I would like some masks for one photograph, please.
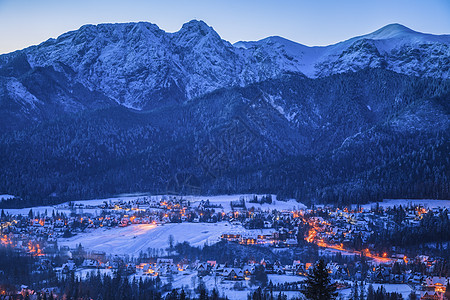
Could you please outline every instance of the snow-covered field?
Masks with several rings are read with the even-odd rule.
[[[194,246],[202,246],[206,243],[211,244],[218,242],[222,233],[236,233],[255,236],[258,234],[268,234],[274,231],[272,229],[256,230],[249,230],[237,225],[231,225],[227,222],[213,223],[173,223],[160,226],[149,224],[133,225],[121,228],[119,227],[108,229],[104,228],[94,229],[86,233],[80,233],[73,237],[66,239],[60,238],[57,244],[68,246],[72,248],[81,243],[87,250],[96,251],[103,251],[110,254],[138,256],[140,251],[146,252],[148,248],[165,249],[168,247],[169,236],[173,235],[175,243],[187,241]]]
[[[225,212],[231,211],[230,201],[238,201],[241,197],[245,199],[247,208],[255,207],[264,210],[293,210],[306,208],[306,206],[294,200],[284,201],[276,200],[276,196],[272,194],[273,204],[259,204],[249,203],[249,201],[253,196],[253,194],[241,194],[239,195],[229,195],[207,196],[183,196],[183,198],[191,202],[192,207],[198,206],[202,200],[209,200],[211,204],[222,205],[224,213]],[[126,202],[133,201],[145,196],[158,201],[169,196],[163,195],[156,195],[152,196],[144,194],[128,194],[110,198],[74,201],[71,202],[76,205],[81,204],[92,207],[101,205],[105,202],[110,203]],[[52,206],[47,206],[31,207],[19,209],[5,209],[5,212],[16,215],[18,214],[27,215],[31,208],[34,213],[44,214],[46,210],[49,217],[53,211],[69,214],[68,204],[68,202]],[[97,215],[101,213],[101,208],[83,208],[83,213],[89,213],[93,215]],[[262,195],[258,195],[259,199]]]
[[[289,282],[287,283],[296,282],[307,280],[305,276],[291,275],[284,275],[272,274],[268,274],[268,279],[270,282],[271,280],[274,285],[280,283],[284,283]]]
[[[14,198],[14,197],[13,195],[5,194],[0,194],[0,203],[2,200],[6,200]]]
[[[231,281],[221,280],[220,277],[215,277],[211,275],[207,275],[201,279],[205,285],[205,286],[210,292],[214,287],[218,290],[220,295],[225,295],[231,300],[246,299],[248,293],[252,292],[257,289],[257,286],[252,286],[249,281],[241,281],[238,283],[243,285],[246,289],[240,291],[234,288],[236,281]],[[192,271],[185,271],[173,276],[172,288],[183,288],[188,295],[195,296],[193,289],[193,287],[198,285],[200,280],[197,276],[197,273]],[[403,298],[407,300],[412,288],[406,284],[372,284],[375,291],[382,285],[387,292],[396,292],[402,294]],[[303,281],[307,278],[303,276],[277,275],[276,274],[268,274],[268,280],[273,282],[273,284],[288,282],[294,282]],[[111,274],[111,270],[102,270],[85,269],[76,271],[76,275],[85,278],[87,273],[95,274],[100,271],[102,273]],[[286,294],[289,299],[300,296],[302,293],[295,291],[283,291],[282,293]],[[350,296],[351,288],[347,288],[338,291],[340,297],[341,295],[345,299]],[[131,277],[130,278],[130,282],[135,276],[137,279],[140,277],[146,278],[139,272]],[[165,284],[168,280],[167,277],[160,277]],[[366,291],[369,285],[367,282],[365,285]],[[352,282],[347,281],[348,284],[352,284]],[[278,295],[279,291],[274,294]]]
[[[420,205],[430,209],[435,208],[450,208],[450,200],[444,200],[422,199],[386,199],[382,202],[378,202],[380,206],[384,208],[397,206],[397,207],[401,205],[404,207],[404,206],[413,205]],[[376,205],[376,203],[369,203],[361,206],[365,209],[370,209]]]
[[[411,293],[412,289],[408,284],[372,284],[375,291],[380,287],[383,286],[386,291],[391,293],[394,292],[402,294],[403,298],[404,299],[408,299],[409,294]],[[340,291],[339,290],[339,295],[343,296],[344,297],[349,297],[351,293],[351,288],[347,288]],[[369,285],[368,283],[365,284],[366,292]]]
[[[206,288],[211,291],[214,287],[218,289],[220,295],[225,295],[231,300],[246,299],[248,293],[252,290],[256,289],[258,287],[250,287],[247,281],[241,282],[247,289],[240,291],[233,289],[236,282],[230,281],[223,281],[219,278],[214,278],[214,276],[206,276],[201,279],[204,283]],[[190,287],[199,285],[199,279],[195,271],[194,273],[185,275],[181,274],[174,276],[173,288],[179,288],[188,286]],[[189,292],[194,293],[191,289]],[[194,296],[194,294],[191,295]]]
[[[246,299],[247,294],[255,290],[258,286],[251,286],[248,281],[243,281],[242,283],[247,289],[243,291],[238,291],[234,289],[235,282],[229,281],[222,281],[219,279],[216,281],[213,276],[206,276],[202,279],[207,289],[212,290],[215,286],[221,295],[225,295],[230,299]],[[396,292],[402,294],[403,298],[407,300],[412,288],[406,284],[373,284],[374,291],[383,285],[384,289],[389,292]],[[191,277],[196,277],[196,273],[195,273],[185,275],[181,274],[174,276],[173,286],[176,288],[180,288],[184,286],[188,286],[192,287],[192,283],[198,284],[198,277],[194,281]],[[272,281],[275,284],[279,283],[305,281],[306,277],[300,276],[279,275],[273,274],[268,274],[268,280]],[[287,294],[289,300],[290,299],[301,296],[301,292],[285,291],[281,293]],[[347,289],[339,290],[339,295],[345,298],[350,296],[351,290],[352,289],[348,288]],[[365,287],[367,292],[368,284],[366,283]],[[277,291],[275,295],[279,295]]]
[[[243,197],[246,202],[247,208],[255,207],[256,208],[260,208],[263,210],[271,210],[275,209],[280,210],[298,210],[306,208],[304,204],[294,201],[296,200],[283,201],[277,200],[276,195],[272,195],[273,200],[272,204],[262,204],[249,203],[249,201],[253,195],[247,195],[232,195],[210,196],[205,197],[203,196],[187,196],[183,198],[185,198],[195,205],[202,200],[208,200],[212,203],[218,205],[222,205],[224,212],[231,211],[230,202],[238,200]],[[262,195],[258,195],[259,200]]]
[[[214,278],[214,276],[206,276],[201,279],[205,285],[205,286],[210,292],[214,287],[218,290],[220,295],[225,295],[231,300],[238,300],[247,298],[248,293],[252,292],[258,288],[258,286],[252,286],[249,281],[241,281],[237,284],[241,284],[246,288],[243,290],[236,290],[235,288],[236,281],[231,281],[221,280],[220,277]],[[172,284],[174,288],[190,287],[187,293],[193,293],[192,287],[198,285],[200,279],[197,276],[196,271],[191,273],[181,273],[174,276]],[[269,274],[267,278],[275,284],[278,283],[302,281],[306,278],[305,277],[299,276],[293,276]],[[299,292],[282,292],[288,296],[288,299],[299,296]],[[166,282],[168,278],[162,277],[162,280]],[[279,295],[277,291],[275,295]]]
[[[30,209],[32,210],[34,214],[40,213],[39,214],[41,215],[47,212],[47,216],[51,216],[53,211],[56,213],[57,212],[64,213],[68,215],[71,212],[67,209],[59,209],[55,206],[40,206],[36,207],[32,207],[17,209],[4,209],[5,213],[7,213],[13,215],[28,215]]]
[[[184,199],[190,201],[191,205],[195,207],[203,200],[209,200],[211,204],[222,205],[222,210],[226,212],[231,211],[230,201],[238,201],[241,197],[245,199],[247,208],[255,207],[264,210],[295,210],[306,209],[305,205],[294,200],[284,201],[276,200],[276,196],[273,194],[273,204],[256,204],[248,202],[254,194],[241,194],[239,195],[198,196],[183,196]],[[384,201],[378,202],[381,207],[385,207],[416,205],[421,205],[428,208],[450,208],[450,200],[416,199],[385,199]],[[94,207],[103,204],[104,202],[113,203],[133,201],[141,197],[146,196],[156,200],[160,200],[168,196],[162,195],[130,194],[126,194],[115,197],[100,199],[73,201],[71,203]],[[46,210],[49,217],[53,211],[69,214],[68,202],[56,205],[33,207],[18,209],[5,209],[5,212],[16,215],[17,214],[27,215],[30,209],[33,209],[33,212],[43,214]],[[102,212],[100,208],[83,208],[83,213],[89,213],[93,215],[97,215]],[[369,209],[375,206],[376,202],[362,205],[363,209]],[[5,199],[12,195],[0,195],[0,200],[3,196]],[[322,205],[316,205],[318,208]],[[262,196],[258,195],[259,199]]]
[[[99,272],[101,275],[105,275],[114,276],[114,270],[110,269],[80,269],[76,271],[75,272],[75,276],[85,279],[87,276],[88,273],[90,276],[97,275]]]

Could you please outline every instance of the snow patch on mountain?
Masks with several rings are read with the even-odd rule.
[[[309,47],[278,37],[271,37],[255,42],[238,42],[234,44],[236,48],[252,52],[253,56],[257,55],[276,61],[281,70],[302,73],[309,77],[315,78],[344,72],[355,71],[365,68],[386,68],[403,74],[443,78],[449,78],[450,54],[448,50],[450,43],[450,35],[434,35],[417,32],[399,24],[390,24],[372,33],[347,40],[333,45],[322,47]]]
[[[27,112],[36,108],[36,104],[42,104],[42,102],[29,92],[25,86],[15,78],[9,78],[8,83],[7,81],[6,87],[8,94],[14,101],[21,104],[23,112]]]

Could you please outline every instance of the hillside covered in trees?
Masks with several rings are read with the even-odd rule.
[[[388,198],[449,198],[449,119],[450,81],[443,79],[421,78],[399,74],[381,69],[366,69],[357,72],[312,79],[296,74],[285,74],[276,78],[242,87],[223,88],[199,97],[181,102],[169,102],[151,109],[138,111],[106,102],[80,111],[48,111],[31,119],[21,116],[21,111],[9,106],[6,100],[0,102],[0,110],[15,114],[8,123],[3,122],[0,134],[0,192],[21,197],[21,201],[2,201],[1,206],[24,206],[106,196],[134,192],[215,194],[224,193],[271,193],[305,202],[360,203]],[[41,78],[42,73],[25,71],[28,80]],[[54,93],[56,86],[38,93]]]

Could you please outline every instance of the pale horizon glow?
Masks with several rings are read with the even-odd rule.
[[[215,29],[222,38],[232,43],[242,40],[258,40],[270,36],[280,36],[308,46],[319,46],[333,44],[355,36],[366,34],[392,23],[399,23],[417,31],[435,34],[450,34],[450,0],[387,0],[371,1],[349,0],[338,1],[332,0],[303,1],[297,0],[283,0],[276,2],[268,0],[227,1],[211,0],[176,0],[160,1],[138,0],[121,1],[117,0],[85,0],[71,1],[49,0],[0,0],[0,54],[10,52],[40,43],[50,38],[54,38],[68,31],[75,30],[86,24],[134,22],[144,21],[153,23],[167,32],[174,32],[179,30],[183,24],[193,19],[202,20]]]

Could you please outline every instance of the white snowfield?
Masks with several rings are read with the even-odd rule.
[[[39,214],[41,215],[46,213],[44,212],[47,212],[47,216],[51,216],[53,211],[56,213],[57,212],[64,213],[68,215],[71,212],[67,209],[60,209],[59,210],[57,206],[40,206],[36,207],[32,207],[17,209],[4,209],[5,213],[12,215],[28,215],[30,209],[32,210],[34,214],[40,213]]]
[[[222,280],[218,279],[216,283],[214,276],[206,276],[202,279],[205,284],[206,288],[211,291],[213,288],[217,288],[220,295],[225,295],[228,299],[233,300],[239,300],[247,298],[248,293],[253,292],[259,287],[252,285],[247,281],[239,282],[246,287],[244,290],[240,291],[234,289],[235,281],[230,281]],[[272,281],[274,284],[288,282],[293,282],[302,281],[306,278],[302,276],[293,276],[281,275],[269,274],[268,279]],[[186,275],[178,275],[174,277],[173,288],[181,288],[184,286],[191,286],[193,281],[191,277],[197,277],[196,273]],[[285,290],[284,294],[288,295],[288,299],[300,296],[300,292],[286,292]],[[274,292],[274,295],[277,296],[279,292]],[[196,282],[198,283],[198,278]]]
[[[408,299],[408,297],[412,290],[411,286],[407,284],[378,284],[374,283],[372,285],[375,291],[382,286],[386,291],[390,293],[394,292],[399,293],[403,296],[403,299]],[[350,297],[351,293],[351,288],[347,288],[339,291],[339,295],[344,297],[344,299],[348,299],[345,297]],[[369,283],[365,283],[365,287],[366,293],[369,285]],[[351,284],[353,283],[349,282],[347,283]]]
[[[378,202],[380,206],[384,208],[398,206],[402,205],[403,207],[413,205],[420,205],[426,208],[432,209],[435,208],[450,208],[450,200],[444,200],[424,199],[386,199],[381,202]],[[376,203],[369,203],[361,206],[365,209],[370,209],[376,205]]]
[[[158,249],[166,249],[169,245],[169,236],[172,235],[175,243],[187,241],[193,246],[201,246],[218,242],[223,233],[241,234],[245,236],[255,236],[259,234],[268,234],[274,231],[272,229],[254,230],[247,230],[241,226],[235,225],[231,225],[227,222],[222,222],[218,223],[173,223],[160,226],[149,224],[131,225],[127,227],[106,229],[107,228],[94,229],[90,232],[77,234],[76,236],[66,239],[59,239],[58,244],[62,246],[68,246],[73,249],[79,244],[90,251],[103,251],[108,254],[115,255],[123,255],[138,256],[141,251],[145,253],[149,248]]]
[[[14,197],[13,195],[5,194],[0,194],[0,203],[2,200],[6,200],[14,198]]]
[[[190,204],[196,206],[203,200],[209,200],[211,204],[222,205],[223,209],[222,210],[226,212],[231,211],[230,202],[238,200],[242,197],[245,200],[247,209],[252,207],[257,208],[264,210],[297,210],[304,209],[307,207],[301,203],[294,200],[284,201],[277,200],[276,194],[271,196],[273,200],[272,204],[264,204],[248,203],[253,196],[249,194],[245,194],[243,195],[232,195],[210,196],[188,196],[182,197],[192,203]],[[261,199],[262,195],[257,195],[259,200]]]
[[[245,199],[247,208],[255,207],[264,210],[298,210],[306,208],[305,205],[294,200],[284,201],[277,200],[276,195],[272,195],[273,200],[272,204],[262,204],[248,203],[254,194],[238,194],[234,195],[201,196],[183,196],[183,199],[190,201],[193,207],[198,207],[198,206],[202,200],[209,200],[211,204],[222,205],[223,209],[218,207],[215,211],[222,211],[227,212],[231,211],[230,202],[239,200],[241,198]],[[164,195],[155,195],[151,196],[146,194],[128,194],[110,198],[86,200],[71,201],[74,205],[84,204],[83,212],[97,215],[101,213],[101,208],[95,208],[96,206],[100,206],[105,202],[110,203],[127,202],[131,202],[143,197],[147,197],[157,201],[170,196]],[[67,214],[71,213],[68,207],[69,202],[64,203],[52,206],[45,206],[31,207],[19,209],[5,209],[5,212],[15,215],[27,215],[31,208],[36,215],[36,213],[43,214],[47,211],[47,215],[51,216],[53,211]],[[257,195],[259,200],[263,195]],[[86,208],[86,206],[94,207],[94,208]],[[178,198],[181,196],[175,196]]]

